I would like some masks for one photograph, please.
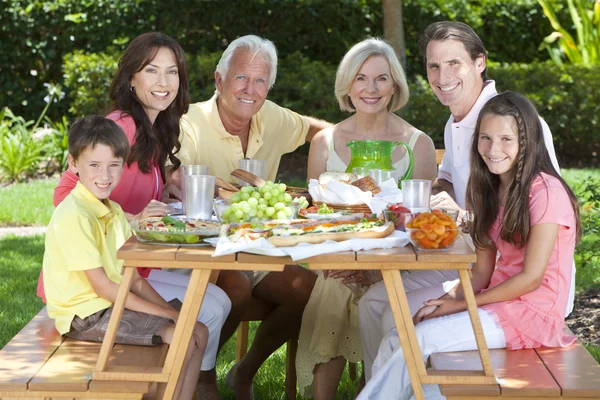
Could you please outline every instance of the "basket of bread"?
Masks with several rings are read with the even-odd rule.
[[[370,213],[372,209],[364,202],[381,191],[374,179],[368,176],[359,179],[354,175],[350,173],[338,172],[325,172],[319,176],[318,182],[313,180],[309,184],[309,193],[311,194],[314,206],[320,206],[324,204],[335,211],[344,211],[354,213]]]

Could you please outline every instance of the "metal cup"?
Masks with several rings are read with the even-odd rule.
[[[265,178],[265,172],[266,164],[264,160],[252,159],[242,159],[238,161],[238,168],[249,172],[263,179]],[[250,184],[240,179],[238,179],[240,186],[246,186],[250,185]]]
[[[431,188],[432,182],[428,180],[404,180],[402,183],[402,187],[403,205],[409,209],[414,213],[419,212],[424,212],[429,210],[431,193]]]
[[[185,177],[193,175],[209,175],[209,167],[206,165],[181,165],[180,170],[180,185],[182,205],[182,210],[185,214],[185,202],[186,184]]]
[[[213,203],[216,178],[214,176],[204,175],[186,175],[185,180],[186,190],[184,199],[185,213],[187,217],[196,218],[207,220],[211,219],[213,208]]]

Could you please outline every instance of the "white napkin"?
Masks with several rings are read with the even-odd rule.
[[[396,181],[393,179],[389,179],[383,182],[380,186],[381,190],[375,197],[367,200],[366,203],[369,207],[373,213],[378,214],[383,210],[391,203],[397,203],[402,202],[402,191],[398,187]]]
[[[233,243],[226,237],[221,237],[214,252],[213,257],[229,254],[241,251],[270,256],[289,256],[295,261],[314,256],[352,250],[352,251],[367,250],[378,248],[383,248],[402,247],[408,244],[408,237],[405,232],[395,231],[389,236],[384,238],[372,239],[352,239],[341,242],[329,241],[319,244],[312,244],[302,243],[292,247],[276,247],[263,238],[252,241],[241,240],[240,243]]]
[[[369,191],[364,192],[356,187],[348,184],[335,181],[329,182],[324,189],[314,178],[309,181],[308,189],[312,199],[318,201],[330,204],[335,204],[354,205],[364,203],[369,199],[373,197],[372,193]]]

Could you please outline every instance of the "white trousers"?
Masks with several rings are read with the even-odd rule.
[[[413,392],[410,378],[395,326],[385,335],[373,365],[372,376],[356,400],[403,399],[411,399]],[[467,311],[459,313],[423,321],[415,327],[416,334],[422,353],[424,363],[433,352],[443,352],[476,350],[477,347],[473,330]],[[478,309],[484,334],[489,349],[506,348],[504,332],[493,316],[482,309]],[[433,392],[439,395],[439,391],[433,390]]]
[[[383,281],[371,286],[360,300],[358,309],[365,375],[367,382],[371,377],[371,371],[381,343],[386,333],[395,327],[395,322],[392,314],[386,289]],[[416,271],[402,275],[403,285],[405,289],[412,316],[423,306],[423,302],[432,299],[437,299],[453,288],[458,282],[458,275],[456,271],[450,270],[429,270],[425,271]]]
[[[205,371],[213,369],[215,366],[221,329],[231,309],[231,302],[225,292],[216,285],[209,283],[206,290],[197,320],[202,323],[207,327],[209,333],[208,342],[203,357],[201,370]],[[176,298],[183,302],[186,290],[189,283],[190,277],[183,274],[153,269],[147,279],[148,283],[167,301]]]

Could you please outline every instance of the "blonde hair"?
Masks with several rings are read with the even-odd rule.
[[[393,112],[401,108],[408,102],[409,96],[409,90],[404,71],[392,47],[382,39],[376,38],[371,38],[362,41],[356,44],[346,53],[337,69],[335,85],[335,95],[338,101],[341,110],[352,112],[356,111],[350,99],[349,94],[352,84],[361,67],[368,58],[376,56],[383,56],[388,62],[390,68],[393,81],[398,90],[393,95],[388,105],[388,111]]]

